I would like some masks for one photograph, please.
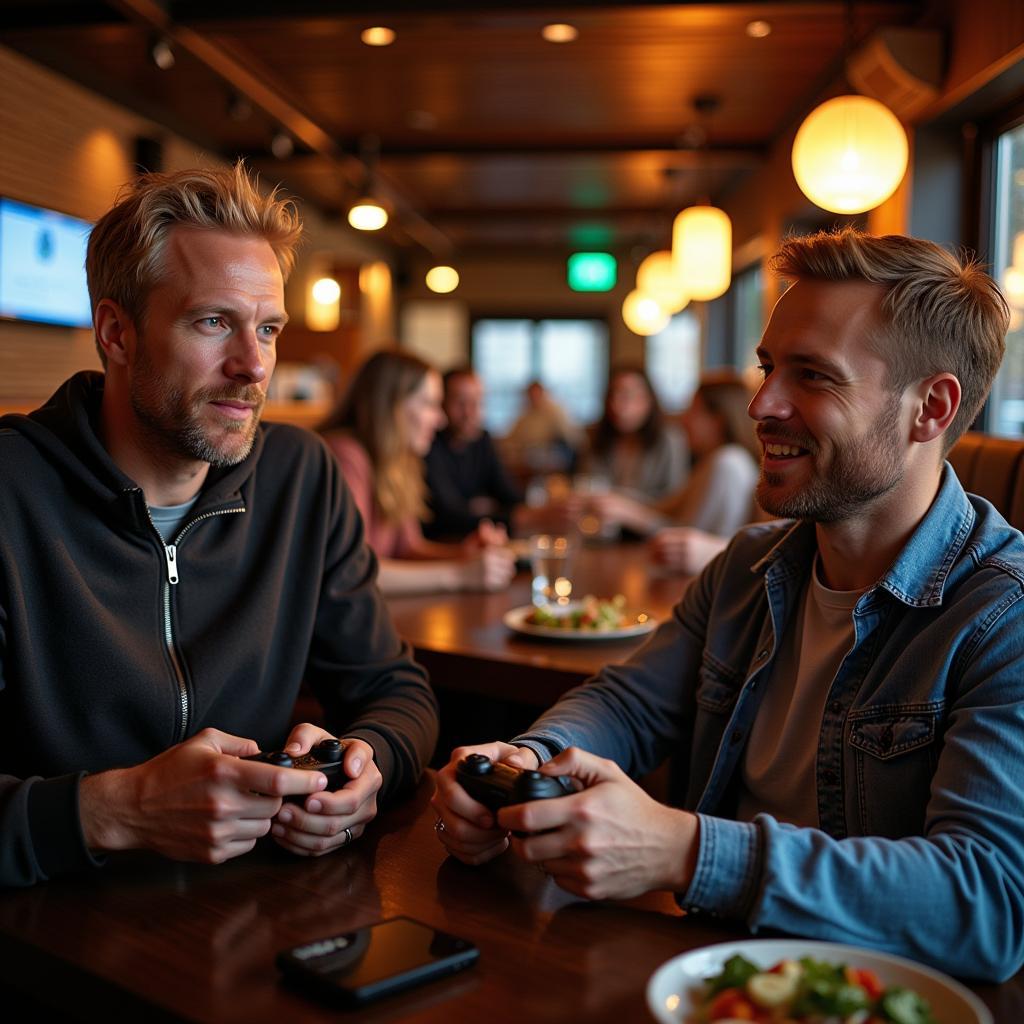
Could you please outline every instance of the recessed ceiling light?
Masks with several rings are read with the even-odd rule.
[[[572,25],[564,23],[553,23],[544,26],[541,33],[543,38],[548,42],[557,43],[566,43],[574,41],[579,35],[578,29]]]
[[[278,159],[286,159],[291,156],[294,151],[294,142],[290,135],[284,131],[278,131],[272,136],[270,146],[272,154]]]
[[[393,29],[382,26],[375,26],[366,29],[362,32],[360,38],[363,43],[370,46],[387,46],[393,43],[396,37],[396,33]]]
[[[747,24],[745,30],[747,35],[752,38],[763,38],[768,36],[772,30],[772,26],[768,21],[762,20],[753,20]]]
[[[149,51],[151,60],[157,68],[163,71],[169,71],[175,66],[176,60],[174,52],[169,41],[162,37],[155,40],[152,44]]]

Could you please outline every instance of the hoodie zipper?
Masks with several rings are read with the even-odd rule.
[[[177,549],[186,533],[199,522],[220,515],[240,513],[245,511],[244,507],[217,510],[205,513],[188,522],[170,544],[165,544],[162,536],[157,528],[147,505],[146,514],[164,552],[167,575],[163,590],[164,639],[179,691],[180,719],[175,742],[182,742],[187,735],[190,711],[190,698],[184,672],[175,642],[171,613],[171,586],[180,582],[177,561]]]

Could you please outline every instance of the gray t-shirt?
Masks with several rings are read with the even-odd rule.
[[[178,528],[198,499],[198,494],[187,502],[172,506],[149,506],[149,511],[154,523],[164,542],[166,544],[174,537]]]
[[[819,563],[816,557],[809,585],[804,588],[797,614],[783,639],[743,757],[737,816],[738,820],[751,821],[757,813],[768,813],[780,821],[807,827],[819,828],[816,776],[816,763],[824,709],[830,688],[841,663],[854,645],[853,609],[864,591],[835,591],[824,586],[819,580]]]

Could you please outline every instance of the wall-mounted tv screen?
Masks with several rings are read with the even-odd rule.
[[[0,196],[0,317],[77,327],[90,327],[92,319],[84,266],[87,240],[91,225],[86,221]]]

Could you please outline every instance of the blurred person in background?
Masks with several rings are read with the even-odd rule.
[[[736,373],[724,370],[705,375],[682,419],[695,462],[685,487],[657,503],[644,503],[615,492],[595,498],[591,504],[603,523],[614,522],[638,534],[651,537],[651,551],[655,560],[683,573],[697,572],[722,550],[739,527],[758,517],[753,495],[758,477],[760,452],[752,420],[746,411],[752,394]]]
[[[364,520],[367,540],[380,561],[378,582],[383,592],[389,595],[462,590],[501,590],[509,584],[514,573],[514,560],[507,544],[507,531],[484,518],[471,536],[459,544],[442,544],[425,539],[419,522],[428,514],[423,461],[438,431],[445,423],[440,375],[415,355],[388,349],[372,355],[357,372],[339,404],[320,429],[339,462]]]
[[[483,383],[470,366],[462,366],[447,371],[443,379],[443,410],[448,423],[436,435],[425,459],[429,512],[422,525],[424,536],[432,540],[460,540],[474,533],[485,518],[510,528],[515,507],[523,502],[523,496],[503,465],[492,437],[483,425]]]
[[[689,461],[685,439],[679,429],[665,422],[655,393],[645,372],[637,366],[623,366],[614,370],[610,376],[602,418],[590,429],[587,449],[581,461],[584,472],[607,483],[616,492],[643,502],[657,501],[677,492],[686,479]]]
[[[502,447],[510,464],[522,475],[550,472],[571,472],[575,465],[578,450],[583,440],[582,432],[566,412],[550,395],[542,383],[535,380],[529,384],[525,392],[526,407],[504,439]]]

